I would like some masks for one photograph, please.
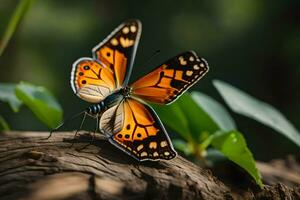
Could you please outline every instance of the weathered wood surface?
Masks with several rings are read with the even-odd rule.
[[[20,198],[33,200],[50,199],[141,199],[146,198],[151,199],[230,199],[230,193],[228,188],[224,186],[221,182],[211,176],[209,172],[201,169],[179,156],[171,161],[147,162],[138,162],[122,152],[113,146],[109,142],[102,140],[94,140],[93,144],[81,150],[77,149],[86,145],[91,138],[86,136],[73,140],[74,134],[65,132],[55,133],[49,140],[43,140],[49,133],[28,132],[20,133],[10,132],[0,139],[0,199],[15,199]],[[70,146],[73,141],[74,144],[71,149]]]
[[[171,161],[148,162],[138,162],[111,145],[108,141],[98,138],[90,145],[86,147],[91,137],[85,134],[75,139],[73,132],[63,132],[55,133],[49,140],[44,140],[48,133],[38,132],[10,132],[1,134],[0,139],[0,199],[50,200],[71,199],[144,199],[222,199],[244,198],[233,194],[230,189],[206,170],[202,169],[190,162],[179,156]],[[262,190],[248,193],[247,198],[254,199],[297,199],[300,195],[299,188],[292,189],[280,184],[273,186],[269,186]],[[74,146],[70,147],[73,142]]]

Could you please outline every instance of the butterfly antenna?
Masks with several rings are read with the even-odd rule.
[[[66,124],[78,117],[87,112],[85,111],[81,111],[83,112],[78,113],[71,117],[67,119],[55,128],[51,130],[49,135],[46,139],[45,137],[45,140],[49,139],[52,135],[52,133],[57,131]]]

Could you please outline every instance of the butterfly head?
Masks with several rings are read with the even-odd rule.
[[[130,97],[130,96],[132,92],[132,88],[128,86],[127,86],[121,89],[122,96],[123,95],[125,97]]]

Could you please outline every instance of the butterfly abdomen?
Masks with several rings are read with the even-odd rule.
[[[88,107],[86,112],[91,115],[97,115],[102,113],[108,109],[120,103],[124,98],[124,97],[119,91],[108,96],[102,101],[96,104],[94,104],[89,107]]]
[[[92,105],[91,106],[87,108],[87,113],[92,115],[96,115],[101,113],[106,110],[105,107],[104,103],[102,100],[100,103]]]

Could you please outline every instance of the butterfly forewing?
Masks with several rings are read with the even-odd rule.
[[[105,67],[99,63],[90,58],[81,58],[74,63],[71,75],[71,85],[74,92],[76,94],[81,98],[86,101],[93,103],[98,103],[111,93],[116,87],[113,73],[110,69]]]
[[[136,50],[139,40],[141,32],[141,23],[137,20],[130,20],[123,23],[119,26],[102,42],[93,49],[93,53],[94,59],[98,60],[113,71],[115,72],[115,76],[116,82],[118,87],[126,85],[131,72],[133,61],[135,57]]]
[[[122,113],[122,118],[115,117],[113,123],[111,122],[114,126],[119,126],[120,122],[122,122],[122,128],[117,132],[111,134],[109,141],[132,156],[140,160],[145,160],[149,159],[153,160],[164,159],[171,159],[175,157],[176,153],[164,128],[162,124],[153,109],[147,105],[136,100],[131,98],[127,98],[120,104],[122,112],[117,112],[117,108],[115,116],[119,115],[116,113]],[[101,119],[100,128],[103,129],[106,125],[102,120],[103,116]]]
[[[141,23],[137,20],[130,20],[123,23],[115,30],[102,42],[93,49],[93,58],[82,58],[78,60],[73,64],[71,76],[71,85],[74,93],[84,100],[93,103],[98,103],[114,91],[115,89],[127,84],[136,50],[139,41],[141,30]]]
[[[173,101],[196,82],[207,73],[208,69],[208,63],[203,59],[198,57],[193,51],[189,51],[181,54],[167,61],[154,70],[143,77],[139,79],[131,85],[133,95],[148,101],[161,104],[167,104]]]

